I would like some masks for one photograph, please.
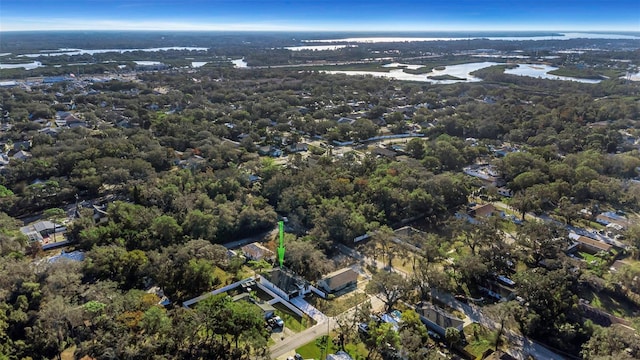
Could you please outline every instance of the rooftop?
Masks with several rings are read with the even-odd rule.
[[[461,329],[464,324],[462,320],[456,318],[448,314],[443,310],[429,304],[424,304],[416,309],[419,315],[444,329],[451,327]]]

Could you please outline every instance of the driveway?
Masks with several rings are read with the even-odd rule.
[[[310,342],[323,335],[327,334],[331,331],[336,328],[337,324],[334,317],[328,317],[326,321],[321,322],[312,327],[294,335],[286,337],[283,341],[275,345],[270,348],[271,358],[279,360],[285,360],[287,356],[292,356],[295,352],[295,350],[305,344]],[[381,310],[384,306],[384,302],[375,296],[371,296],[370,299],[373,310]],[[355,311],[356,307],[354,307],[344,312],[348,314],[349,313]]]

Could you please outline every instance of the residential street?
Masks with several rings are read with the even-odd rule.
[[[284,360],[287,356],[291,356],[295,353],[295,349],[321,336],[326,334],[337,326],[336,323],[335,318],[329,316],[328,321],[319,323],[308,329],[292,336],[286,338],[281,342],[271,347],[270,350],[272,359],[280,359]],[[377,310],[384,308],[384,302],[376,296],[371,296],[370,298],[372,309]],[[345,313],[352,313],[356,309],[355,307]]]
[[[513,346],[508,352],[515,358],[525,360],[529,354],[540,360],[557,359],[564,359],[564,357],[529,339],[513,332],[505,330],[505,335]],[[459,302],[451,294],[434,292],[434,297],[465,314],[471,322],[477,322],[493,330],[498,329],[499,324],[481,312],[480,308]],[[358,260],[371,264],[375,263],[378,268],[384,269],[386,264],[369,258],[357,251],[340,244],[338,247],[340,251]],[[406,277],[407,273],[399,269],[392,270]]]
[[[524,360],[530,355],[539,360],[556,359],[564,359],[566,358],[548,349],[542,345],[510,330],[505,329],[504,333],[512,347],[509,348],[508,353],[515,358]],[[490,329],[495,330],[499,329],[499,324],[489,317],[481,312],[479,307],[463,303],[454,298],[451,294],[439,292],[433,290],[431,295],[440,301],[457,310],[462,312],[473,322],[477,322]]]

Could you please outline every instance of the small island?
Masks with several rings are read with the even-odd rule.
[[[429,76],[427,77],[428,79],[440,81],[445,80],[460,81],[464,81],[468,80],[466,78],[462,78],[447,74],[443,74],[445,75],[441,75]]]

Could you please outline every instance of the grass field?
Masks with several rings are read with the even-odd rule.
[[[580,297],[589,301],[592,306],[622,318],[631,319],[634,315],[634,311],[636,311],[634,304],[625,299],[615,298],[605,292],[596,292],[591,289],[587,288],[580,293]]]
[[[324,343],[325,336],[316,339],[302,346],[296,350],[304,359],[324,359],[329,354],[334,354],[339,350],[333,343],[333,337],[330,337],[328,343],[328,348]],[[357,344],[347,344],[345,347],[346,352],[355,360],[362,360],[367,359],[368,351],[363,343],[359,343]]]
[[[479,324],[475,323],[464,327],[463,331],[466,336],[467,344],[464,348],[466,351],[475,356],[476,359],[481,359],[483,354],[488,350],[494,348],[494,344],[493,340],[494,334],[486,328]]]
[[[350,294],[346,294],[331,300],[322,299],[316,296],[307,299],[309,303],[328,316],[335,316],[366,301],[369,297],[365,294],[360,292],[354,292]]]
[[[314,321],[306,315],[301,317],[294,313],[284,305],[280,303],[276,303],[274,306],[276,310],[275,314],[281,317],[284,322],[286,327],[290,330],[296,333],[300,332],[314,325]]]

